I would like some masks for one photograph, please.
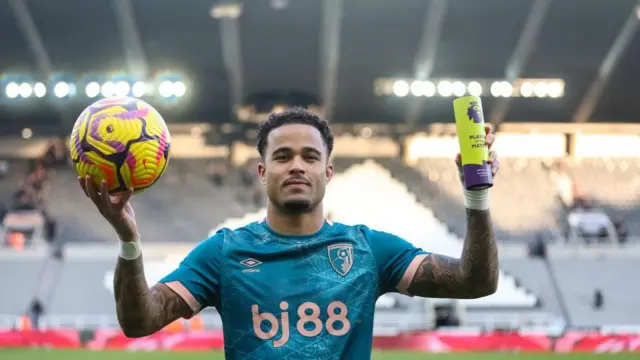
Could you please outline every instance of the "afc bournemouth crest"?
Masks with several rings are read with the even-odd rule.
[[[343,243],[341,244],[336,244],[328,246],[328,252],[329,262],[332,267],[336,272],[342,276],[346,276],[349,272],[353,266],[354,258],[353,248],[352,244]]]

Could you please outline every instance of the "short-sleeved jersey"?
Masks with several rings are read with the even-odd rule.
[[[223,323],[225,355],[227,359],[369,359],[371,355],[375,303],[379,296],[388,292],[405,292],[417,267],[427,253],[395,235],[370,229],[362,225],[352,226],[336,223],[326,222],[321,230],[313,235],[299,236],[286,236],[277,234],[263,220],[235,230],[223,229],[199,244],[183,261],[178,268],[161,280],[186,300],[196,313],[205,307],[216,306]]]

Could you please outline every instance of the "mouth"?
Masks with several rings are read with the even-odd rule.
[[[310,186],[309,182],[302,180],[287,180],[289,181],[285,181],[284,185],[285,187],[292,186],[297,186],[295,187],[304,186]]]

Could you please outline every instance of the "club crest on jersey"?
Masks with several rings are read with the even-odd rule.
[[[328,246],[328,252],[329,262],[332,267],[336,272],[342,276],[346,276],[352,268],[354,260],[353,246],[350,244],[343,243],[341,244],[336,244]]]

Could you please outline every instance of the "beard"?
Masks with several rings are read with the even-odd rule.
[[[288,215],[298,215],[313,212],[314,207],[311,201],[304,199],[297,199],[295,200],[287,200],[280,204],[280,210],[284,213]]]

